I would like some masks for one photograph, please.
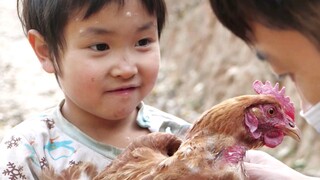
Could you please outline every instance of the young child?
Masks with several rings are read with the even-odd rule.
[[[320,73],[319,69],[320,65],[320,1],[316,0],[305,0],[303,1],[295,0],[210,0],[211,7],[219,20],[230,30],[237,36],[244,40],[251,47],[256,50],[259,58],[269,63],[275,73],[280,76],[289,76],[294,83],[299,94],[301,102],[302,115],[310,125],[311,125],[320,133]],[[294,170],[267,154],[259,151],[250,151],[246,154],[248,163],[245,166],[249,179],[257,179],[261,180],[268,179],[313,179]]]
[[[159,68],[160,56],[159,40],[165,20],[166,10],[165,2],[161,0],[120,0],[116,1],[108,0],[70,0],[66,1],[38,0],[18,0],[18,6],[19,16],[29,41],[43,68],[48,73],[55,74],[59,85],[65,96],[64,100],[55,108],[47,111],[37,117],[27,120],[12,129],[3,139],[0,145],[0,165],[1,179],[38,179],[42,170],[49,168],[54,170],[58,173],[76,164],[87,162],[94,163],[99,171],[106,167],[130,142],[134,138],[151,132],[164,131],[179,134],[190,127],[187,122],[147,105],[142,102],[153,88],[157,78]]]

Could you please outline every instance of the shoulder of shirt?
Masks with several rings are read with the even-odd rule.
[[[49,130],[55,127],[55,121],[53,116],[53,112],[55,108],[52,108],[39,114],[26,119],[10,129],[4,134],[5,136],[14,134],[23,136],[26,138],[33,136],[36,136],[42,134],[47,134]]]
[[[149,105],[143,104],[143,103],[138,107],[140,107],[138,115],[137,120],[138,125],[142,127],[147,128],[152,132],[164,132],[176,134],[180,134],[183,130],[184,133],[189,128],[191,124],[188,122],[171,114],[165,112]]]

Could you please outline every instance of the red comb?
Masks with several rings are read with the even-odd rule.
[[[289,97],[287,96],[285,96],[285,87],[281,87],[283,88],[279,91],[279,85],[277,82],[276,84],[273,88],[271,84],[268,80],[264,85],[261,81],[257,80],[253,83],[253,85],[252,86],[255,92],[259,94],[271,95],[278,99],[280,103],[284,108],[286,114],[292,118],[293,121],[295,116],[295,111],[294,104],[291,102]]]

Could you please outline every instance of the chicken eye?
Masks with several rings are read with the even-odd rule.
[[[275,113],[275,109],[274,108],[270,108],[269,110],[268,108],[268,113],[269,115],[273,115]]]

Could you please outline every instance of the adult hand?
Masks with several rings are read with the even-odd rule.
[[[306,180],[317,179],[319,180],[320,178],[309,177],[298,172],[292,169],[285,164],[268,154],[262,151],[254,150],[250,150],[246,152],[246,156],[244,160],[244,167],[249,180],[276,180],[280,179],[293,180]]]

